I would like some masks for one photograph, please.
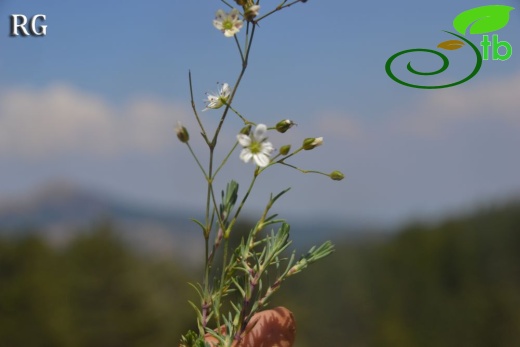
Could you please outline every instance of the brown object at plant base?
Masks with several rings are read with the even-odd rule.
[[[295,322],[292,312],[283,307],[278,307],[273,309],[263,311],[255,314],[246,326],[246,330],[242,336],[241,341],[235,341],[231,347],[292,347],[295,340],[295,333],[296,329]],[[218,339],[206,333],[205,340],[213,347],[217,347]]]

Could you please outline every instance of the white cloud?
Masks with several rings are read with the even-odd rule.
[[[357,114],[347,109],[332,110],[328,108],[284,134],[272,133],[272,141],[277,147],[290,142],[296,149],[304,137],[324,136],[325,144],[315,151],[305,152],[291,163],[303,168],[330,171],[338,169],[345,173],[346,179],[340,183],[310,175],[302,175],[282,167],[267,171],[254,194],[264,200],[263,192],[282,190],[288,185],[299,187],[285,197],[288,208],[300,213],[313,212],[336,213],[353,218],[400,218],[411,213],[430,213],[457,207],[479,199],[519,190],[520,165],[515,158],[519,147],[520,74],[515,74],[504,80],[476,82],[442,91],[426,91],[422,99],[403,104],[402,108],[377,117],[364,113]],[[100,153],[143,152],[166,150],[151,160],[171,160],[170,150],[178,147],[191,169],[176,170],[174,175],[145,167],[150,161],[138,158],[130,164],[135,170],[123,170],[129,178],[112,177],[113,172],[123,172],[117,160],[101,160],[99,165],[106,176],[103,186],[120,187],[115,190],[131,190],[133,194],[169,202],[173,199],[182,206],[193,205],[199,194],[203,194],[199,173],[193,174],[195,164],[183,146],[178,146],[173,130],[177,118],[187,124],[197,154],[206,155],[191,112],[171,103],[152,99],[136,98],[120,106],[110,104],[103,98],[90,95],[65,86],[57,86],[38,91],[18,90],[0,92],[0,154],[51,155],[61,152],[92,153],[96,164]],[[243,184],[247,184],[253,167],[239,162],[237,150],[218,179],[230,173]],[[219,141],[219,155],[224,156],[232,145],[240,125],[237,120],[224,130]],[[202,116],[204,124],[216,125],[219,118],[208,112]],[[327,200],[322,209],[301,202],[307,200],[309,195],[316,201]],[[80,165],[78,177],[84,177],[85,168]],[[16,175],[21,169],[14,169],[5,177]],[[164,189],[175,181],[175,191]],[[33,175],[39,175],[40,166],[36,164]],[[94,173],[88,182],[96,180]]]
[[[394,218],[420,213],[425,214],[445,212],[465,206],[470,203],[517,192],[520,186],[520,162],[515,160],[520,144],[520,72],[498,80],[486,80],[440,91],[426,91],[423,99],[415,99],[381,117],[365,113],[357,115],[345,110],[319,112],[316,122],[325,137],[325,143],[318,156],[311,156],[311,167],[323,168],[332,162],[334,167],[344,172],[347,178],[338,185],[330,186],[324,185],[308,188],[316,190],[310,194],[324,195],[338,206],[338,210],[351,216]]]
[[[469,82],[461,86],[431,92],[425,100],[416,107],[402,111],[404,115],[398,123],[397,127],[419,135],[436,135],[453,127],[462,124],[469,124],[473,122],[489,121],[497,123],[501,122],[508,126],[520,127],[520,71],[504,79],[487,80],[474,85]]]
[[[316,129],[316,133],[308,136],[325,136],[326,144],[331,140],[339,143],[354,142],[364,151],[368,146],[373,149],[384,148],[396,143],[408,142],[411,148],[425,140],[443,141],[449,138],[455,143],[467,137],[468,132],[495,134],[505,131],[509,134],[520,129],[520,70],[506,78],[475,81],[461,86],[439,90],[427,91],[422,99],[414,99],[395,110],[389,110],[385,117],[374,117],[369,114],[358,114],[347,109],[338,110],[326,109],[316,113],[313,123],[305,128]],[[294,135],[292,129],[289,135]]]
[[[60,153],[76,153],[100,155],[110,155],[127,151],[155,152],[171,145],[172,138],[175,138],[173,128],[177,120],[185,120],[189,115],[183,108],[172,103],[144,97],[135,99],[121,106],[116,106],[107,102],[104,98],[83,92],[66,85],[55,85],[39,90],[16,89],[0,91],[0,155],[17,156],[45,156]]]

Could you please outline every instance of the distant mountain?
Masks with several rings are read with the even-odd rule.
[[[107,222],[112,223],[122,238],[139,249],[159,255],[169,255],[194,258],[199,256],[202,250],[197,251],[200,238],[197,228],[190,220],[190,213],[182,211],[162,211],[124,202],[99,192],[90,191],[69,183],[53,182],[23,196],[17,196],[0,202],[0,234],[14,236],[29,233],[36,233],[42,235],[52,243],[58,246],[82,233],[89,232],[96,223]]]
[[[24,196],[16,196],[0,202],[0,234],[15,236],[30,233],[36,233],[42,235],[53,244],[59,246],[80,234],[88,232],[98,223],[107,221],[113,224],[121,237],[140,250],[157,255],[181,257],[191,259],[200,259],[203,250],[200,230],[190,219],[194,217],[203,219],[192,211],[166,210],[155,209],[118,199],[101,192],[84,189],[70,183],[58,181],[50,183]],[[329,220],[302,220],[300,216],[288,216],[295,241],[294,245],[303,253],[309,245],[331,239],[364,239],[375,234],[366,232],[361,225],[347,227]]]

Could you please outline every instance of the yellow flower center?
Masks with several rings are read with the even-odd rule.
[[[229,30],[233,29],[233,22],[230,20],[225,20],[222,25],[225,30]]]
[[[249,147],[249,148],[252,154],[256,154],[261,152],[261,147],[262,149],[261,143],[257,142],[253,141]]]
[[[219,101],[223,104],[227,104],[227,100],[228,98],[223,96],[219,96]]]

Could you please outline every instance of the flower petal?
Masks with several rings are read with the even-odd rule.
[[[246,147],[250,146],[251,142],[251,141],[250,137],[244,134],[238,134],[237,137],[237,139],[240,145],[244,147]]]
[[[269,164],[269,160],[270,161],[268,156],[262,153],[258,153],[253,156],[253,158],[256,164],[261,167],[265,167]]]
[[[250,162],[248,161],[254,156],[248,148],[244,148],[241,152],[240,155],[240,159],[244,161],[246,163]]]
[[[229,14],[229,17],[234,21],[238,20],[239,13],[238,9],[234,8]]]
[[[225,19],[226,15],[225,11],[221,9],[220,9],[216,11],[215,17],[216,19],[222,21]]]
[[[262,142],[266,137],[265,132],[266,134],[267,128],[265,124],[258,124],[254,131],[253,135],[257,142]]]
[[[270,142],[263,142],[261,145],[261,152],[267,155],[270,155],[274,150],[274,148]]]
[[[228,98],[231,93],[231,89],[228,83],[224,83],[222,86],[220,93],[221,97],[223,97]]]

